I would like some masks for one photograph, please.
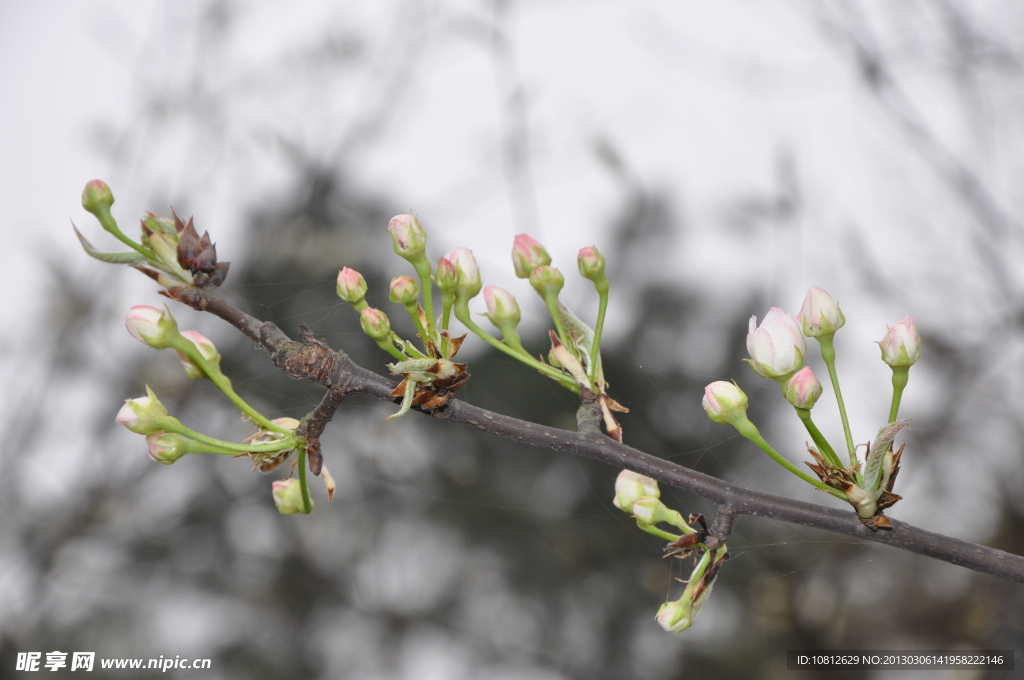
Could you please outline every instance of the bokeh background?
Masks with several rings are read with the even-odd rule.
[[[889,373],[872,342],[908,313],[916,318],[926,343],[903,402],[913,419],[892,516],[940,533],[1024,552],[1024,294],[1020,186],[1024,160],[1024,7],[1007,1],[937,2],[391,0],[379,2],[171,0],[0,3],[0,195],[4,215],[0,360],[4,377],[0,495],[0,677],[13,677],[17,651],[95,651],[98,657],[210,657],[213,669],[176,676],[220,678],[540,679],[573,678],[784,678],[786,649],[1005,649],[1024,650],[1024,591],[1021,586],[880,546],[747,517],[736,524],[730,560],[692,630],[666,635],[652,618],[661,602],[678,596],[689,570],[611,505],[614,468],[516,445],[413,415],[385,424],[391,405],[351,398],[322,441],[339,489],[330,506],[320,488],[312,517],[280,517],[270,498],[272,475],[251,472],[245,461],[191,456],[167,468],[149,461],[142,438],[113,425],[115,411],[148,383],[183,421],[224,439],[248,436],[246,426],[211,386],[185,379],[173,354],[144,349],[124,332],[121,320],[130,305],[162,303],[149,279],[87,258],[78,248],[69,218],[100,248],[114,245],[78,203],[83,182],[99,176],[111,184],[125,231],[147,210],[193,215],[233,266],[222,292],[243,309],[294,334],[299,323],[381,373],[386,361],[333,292],[339,267],[358,268],[371,284],[370,304],[386,307],[386,282],[409,267],[390,252],[388,217],[412,209],[427,227],[434,258],[459,244],[474,249],[486,279],[519,295],[526,344],[541,352],[547,327],[539,299],[512,272],[508,254],[514,234],[526,232],[544,242],[569,280],[563,299],[587,320],[595,316],[596,296],[574,273],[577,248],[596,243],[608,260],[613,285],[604,361],[613,396],[632,410],[623,420],[628,444],[738,484],[831,504],[700,410],[701,388],[714,379],[736,379],[751,397],[753,418],[790,460],[802,461],[805,434],[775,388],[742,364],[747,319],[778,305],[795,314],[808,286],[823,286],[839,300],[849,321],[838,337],[839,366],[857,442],[868,442],[888,414]],[[471,338],[462,349],[474,376],[459,397],[512,416],[573,428],[573,396]],[[288,381],[254,346],[217,319],[176,307],[178,322],[215,340],[240,393],[269,415],[301,417],[319,402],[320,388]],[[835,442],[842,439],[833,399],[826,393],[815,419]],[[684,513],[714,510],[697,497],[665,488],[665,499]],[[1010,678],[1013,672],[926,672],[928,678]],[[834,670],[819,677],[896,677]]]

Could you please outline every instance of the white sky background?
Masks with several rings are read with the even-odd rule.
[[[918,318],[927,339],[929,325],[956,324],[964,340],[978,341],[1020,283],[1020,268],[1011,269],[1012,290],[999,291],[988,282],[970,241],[977,227],[933,169],[907,148],[906,135],[865,90],[846,49],[815,15],[823,5],[796,2],[531,2],[513,6],[506,24],[513,67],[524,88],[536,219],[530,228],[569,273],[578,247],[595,243],[612,259],[602,228],[622,203],[622,190],[594,156],[595,139],[606,139],[621,153],[637,184],[669,190],[689,228],[685,240],[666,244],[666,260],[655,274],[706,287],[712,300],[766,288],[775,303],[795,313],[808,286],[821,285],[841,301],[849,323],[839,342],[840,368],[859,441],[869,438],[888,410],[888,372],[870,343],[908,312]],[[415,3],[241,2],[233,6],[240,21],[218,44],[196,44],[196,33],[180,33],[204,3],[6,0],[0,7],[0,178],[5,257],[0,283],[8,293],[0,313],[5,369],[22,381],[36,329],[26,329],[47,278],[34,266],[43,251],[65,257],[71,268],[100,267],[78,251],[69,218],[101,249],[113,243],[78,205],[81,187],[89,178],[107,178],[118,198],[114,213],[127,226],[146,209],[165,210],[168,201],[212,231],[222,260],[237,259],[235,237],[251,206],[283,194],[286,144],[329,157],[368,108],[407,50],[415,50],[413,85],[392,103],[387,127],[370,142],[347,141],[348,178],[367,190],[395,198],[395,214],[412,208],[429,229],[435,247],[469,246],[476,252],[487,281],[529,295],[508,266],[508,247],[524,223],[512,208],[500,160],[506,121],[490,48],[479,37],[492,18],[490,3],[444,1]],[[921,119],[950,151],[983,176],[1006,215],[1020,211],[1020,95],[982,83],[972,113],[948,83],[940,53],[944,34],[939,19],[919,7],[895,18],[869,16],[898,68]],[[739,201],[778,195],[778,159],[791,157],[802,208],[783,229],[729,229],[728,209]],[[199,89],[222,94],[194,104],[215,106],[205,130],[172,117],[157,128],[136,131],[131,124],[152,93],[176,92],[199,62]],[[866,297],[847,248],[849,233],[861,233],[881,270],[902,276],[909,294],[898,301]],[[365,60],[351,70],[302,66],[298,48],[324,34],[335,34],[338,51],[351,36],[360,40]],[[991,32],[1020,36],[1020,15],[1004,3],[971,4]],[[966,531],[957,509],[926,515],[907,500],[894,514],[932,529]],[[155,304],[161,299],[134,276],[123,304]],[[913,376],[905,404],[927,406],[927,375]],[[1019,252],[1019,241],[998,241],[1009,263]],[[134,345],[116,328],[110,337],[118,351]],[[749,381],[749,369],[737,365],[735,377]],[[582,284],[572,283],[569,295],[582,295]],[[692,371],[700,359],[679,361]],[[900,482],[914,484],[909,468]]]

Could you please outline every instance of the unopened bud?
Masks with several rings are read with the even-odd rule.
[[[459,277],[458,273],[453,262],[446,257],[441,257],[438,261],[434,276],[434,282],[438,287],[442,294],[454,294],[458,283]]]
[[[344,301],[354,305],[364,299],[367,291],[367,285],[362,275],[358,272],[352,269],[346,267],[339,271],[337,279],[336,289],[338,297]]]
[[[197,348],[202,357],[210,363],[215,365],[219,363],[221,357],[213,343],[206,337],[194,330],[181,331],[181,335],[193,343]],[[205,372],[189,357],[175,348],[175,352],[183,366],[186,377],[194,379],[207,377]]]
[[[623,511],[633,513],[633,506],[635,502],[644,497],[656,498],[660,497],[660,491],[657,481],[644,475],[628,470],[622,470],[617,477],[615,484],[615,496],[613,500],[613,505]]]
[[[588,246],[580,249],[578,253],[578,268],[581,275],[586,278],[597,283],[605,280],[605,259],[599,252],[596,246]]]
[[[820,337],[834,334],[840,328],[845,324],[845,318],[838,305],[827,292],[818,287],[812,287],[805,297],[800,311],[796,317],[802,328],[803,334],[808,337]]]
[[[737,417],[741,415],[745,418],[745,414],[748,404],[748,399],[744,392],[734,383],[723,381],[716,381],[706,386],[702,405],[713,422],[729,424],[733,423]]]
[[[412,214],[403,214],[392,218],[388,226],[391,236],[395,253],[411,262],[415,260],[420,260],[425,255],[426,234],[417,219]]]
[[[294,478],[285,479],[272,482],[272,493],[276,507],[281,514],[290,515],[303,512],[304,508],[303,497],[299,480]],[[313,506],[313,499],[309,498],[310,510]]]
[[[658,498],[652,497],[643,497],[636,500],[632,506],[632,513],[638,522],[653,526],[661,522],[669,523],[674,525],[680,523],[682,520],[678,512],[670,509],[661,502]]]
[[[749,332],[747,338],[747,348],[750,355],[749,363],[760,376],[772,379],[790,375],[803,366],[803,359],[806,352],[806,342],[800,326],[795,319],[779,308],[771,308],[758,328],[755,315],[749,320]]]
[[[164,465],[169,465],[191,451],[190,440],[185,436],[175,433],[159,433],[147,437],[148,455],[153,460]]]
[[[360,322],[362,330],[369,336],[375,340],[382,341],[390,337],[391,327],[387,315],[379,310],[369,307],[365,307],[360,313]]]
[[[458,279],[456,287],[456,297],[467,301],[479,294],[482,287],[481,275],[472,251],[464,247],[452,249],[445,257],[452,262],[458,275]]]
[[[556,298],[564,285],[564,278],[560,271],[556,268],[545,265],[535,268],[529,275],[529,281],[531,285],[541,296],[546,301],[551,297]]]
[[[894,368],[911,366],[919,360],[921,353],[921,339],[915,322],[912,317],[908,316],[906,318],[889,328],[882,340],[877,343],[880,347],[883,361]]]
[[[488,311],[487,316],[494,325],[500,329],[510,326],[514,328],[519,322],[521,317],[520,309],[514,295],[496,286],[487,286],[483,292]]]
[[[101,180],[92,180],[86,184],[82,194],[82,205],[84,209],[98,217],[108,214],[111,206],[114,202],[114,198],[110,189],[106,183]]]
[[[799,409],[811,409],[823,392],[822,386],[809,366],[806,366],[793,375],[786,384],[784,388],[784,396],[790,404]]]
[[[416,304],[419,294],[419,287],[416,280],[408,276],[399,276],[392,280],[389,290],[389,299],[397,304],[406,305]]]
[[[512,252],[512,258],[515,270],[516,276],[520,278],[528,278],[533,270],[541,266],[549,265],[552,261],[550,255],[540,243],[526,234],[521,234],[515,237]]]
[[[179,335],[176,322],[166,307],[162,310],[149,306],[140,305],[132,307],[125,319],[125,326],[132,337],[149,346],[158,349],[166,348]]]
[[[160,403],[151,389],[147,386],[147,396],[126,400],[125,404],[119,411],[115,419],[117,423],[138,434],[149,435],[162,433],[175,419],[170,417],[165,407]]]
[[[692,602],[687,594],[678,601],[667,602],[661,605],[656,616],[657,623],[667,632],[676,633],[689,628],[693,623]]]

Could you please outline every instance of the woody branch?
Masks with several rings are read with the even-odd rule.
[[[763,517],[846,535],[895,547],[1024,584],[1024,557],[921,529],[892,519],[893,531],[873,531],[850,512],[752,490],[719,480],[617,442],[601,434],[594,424],[593,402],[581,405],[580,431],[574,432],[531,423],[476,407],[454,399],[443,407],[428,414],[437,419],[465,425],[497,436],[546,449],[582,456],[634,471],[709,500],[719,509],[719,517],[712,526],[712,535],[724,542],[737,515]],[[354,363],[345,352],[333,349],[304,330],[304,342],[292,340],[271,322],[264,322],[244,313],[213,292],[189,287],[170,288],[166,295],[197,310],[209,312],[227,321],[265,350],[273,364],[297,380],[319,383],[329,390],[322,403],[302,421],[307,436],[319,436],[344,398],[353,393],[393,402],[394,382]]]

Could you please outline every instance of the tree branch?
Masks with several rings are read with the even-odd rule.
[[[493,412],[453,399],[444,407],[428,414],[437,419],[465,425],[491,434],[541,448],[582,456],[634,471],[708,499],[721,510],[711,534],[726,538],[736,514],[763,517],[847,535],[895,547],[1024,584],[1024,557],[924,530],[893,519],[893,531],[873,531],[861,523],[853,512],[790,499],[730,484],[611,440],[592,427],[573,432],[532,423]],[[354,363],[344,352],[333,350],[304,330],[304,343],[291,340],[271,322],[262,322],[238,310],[215,293],[193,288],[172,288],[164,294],[200,311],[207,311],[224,319],[261,345],[276,366],[298,380],[320,383],[329,389],[328,395],[304,422],[307,432],[320,434],[345,396],[357,393],[388,401],[396,383]],[[579,422],[591,425],[584,403]]]

